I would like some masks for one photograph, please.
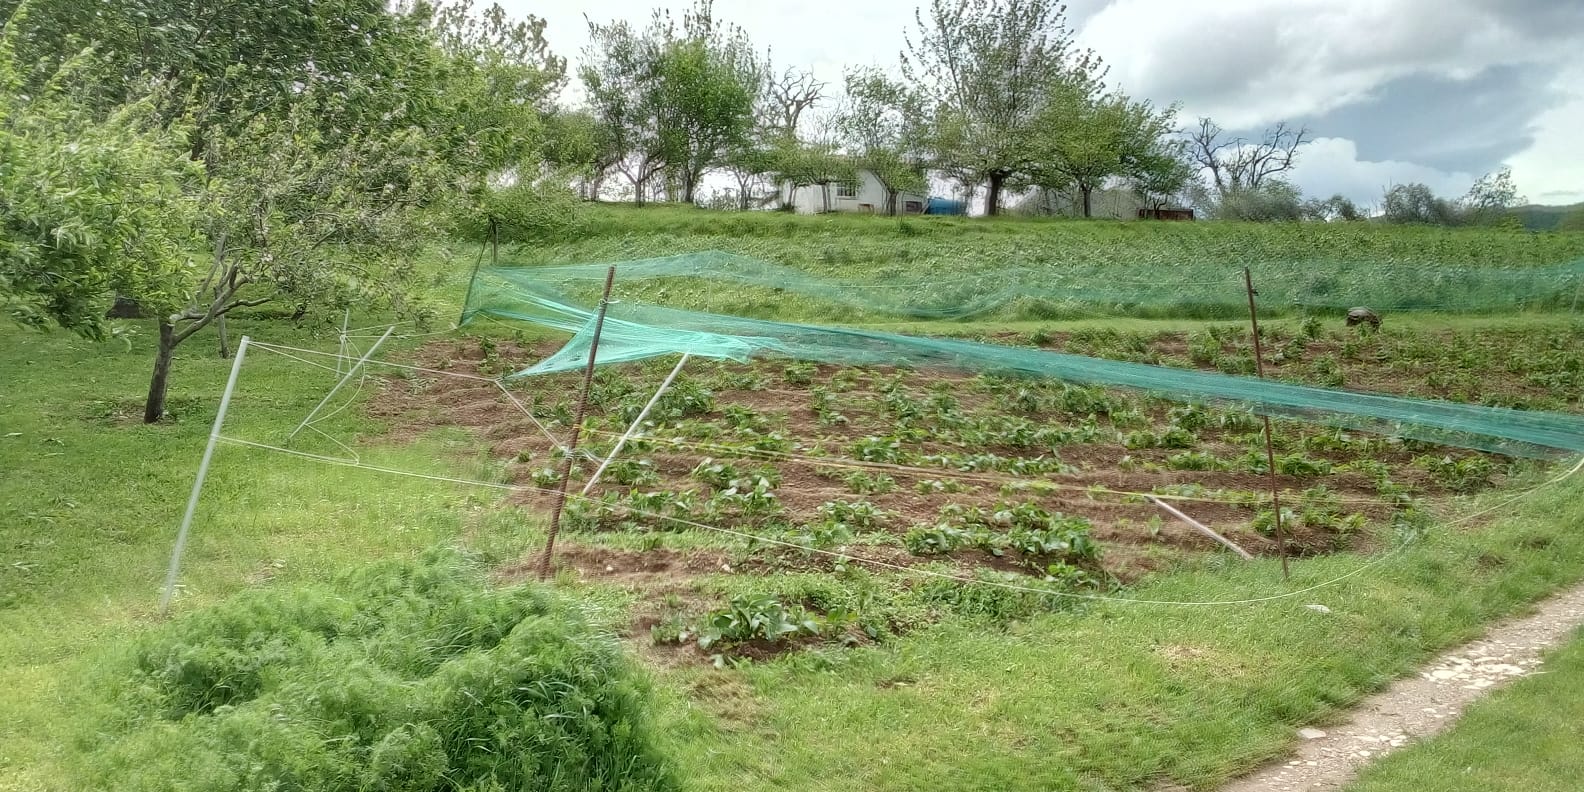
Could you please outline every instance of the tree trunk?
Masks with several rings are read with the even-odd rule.
[[[161,319],[159,323],[159,344],[145,407],[144,423],[156,423],[164,415],[169,373],[176,344],[175,327],[168,319]]]
[[[693,173],[684,173],[681,178],[682,202],[689,204],[694,204],[697,185],[697,179]]]
[[[887,205],[886,209],[889,216],[899,216],[898,205],[899,204],[898,197],[899,193],[895,190],[887,189]]]
[[[1092,195],[1093,187],[1081,186],[1083,217],[1088,218],[1092,218]]]
[[[986,215],[995,216],[1000,213],[1000,202],[1005,174],[992,173],[989,178],[989,189],[987,194]]]
[[[221,359],[228,359],[230,352],[226,322],[226,316],[223,314],[217,317],[217,331],[219,342],[219,355]]]

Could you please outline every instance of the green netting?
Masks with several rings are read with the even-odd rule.
[[[894,365],[1052,378],[1075,383],[1130,388],[1179,401],[1235,403],[1266,414],[1514,455],[1550,457],[1562,452],[1584,452],[1584,417],[1302,386],[1259,379],[975,342],[777,321],[671,307],[633,299],[685,301],[703,287],[727,291],[754,286],[846,304],[868,312],[911,317],[951,317],[980,313],[1035,293],[1054,299],[1084,299],[1100,293],[1142,301],[1171,291],[1157,282],[1145,287],[1109,278],[1106,282],[1082,284],[1083,298],[1055,286],[1067,277],[1042,271],[1027,286],[1013,285],[1033,274],[1019,270],[990,271],[968,283],[936,281],[836,283],[769,263],[718,252],[618,263],[619,301],[611,305],[601,336],[597,363],[610,364],[678,353],[742,361],[765,354],[848,365]],[[596,292],[609,264],[547,267],[491,267],[475,273],[462,322],[481,316],[529,322],[574,334],[557,354],[513,376],[527,376],[582,367],[591,341]],[[1561,286],[1570,290],[1584,261],[1560,268],[1520,270],[1466,270],[1423,285],[1421,291],[1446,288],[1453,282],[1494,291],[1495,299],[1553,299]],[[1262,280],[1262,299],[1316,299],[1316,284],[1350,283],[1349,279],[1332,272]],[[1355,302],[1348,289],[1332,289],[1341,306]],[[1378,295],[1383,278],[1369,281]]]

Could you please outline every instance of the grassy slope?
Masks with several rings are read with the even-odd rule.
[[[1205,783],[1280,749],[1292,724],[1306,721],[1386,681],[1432,650],[1470,635],[1479,623],[1584,572],[1584,507],[1576,484],[1535,502],[1524,517],[1479,534],[1443,533],[1384,568],[1323,594],[1273,605],[1190,610],[1110,605],[1045,617],[1006,631],[955,621],[877,649],[813,654],[740,672],[686,670],[667,673],[668,717],[683,770],[701,789],[740,788],[745,776],[811,790],[842,784],[880,788],[1126,788],[1164,776]],[[0,704],[0,789],[69,788],[61,761],[72,722],[67,704],[77,674],[99,646],[150,624],[169,547],[228,367],[200,336],[179,352],[173,391],[174,426],[142,427],[134,420],[152,356],[147,331],[128,348],[0,327],[0,538]],[[497,558],[534,546],[534,530],[511,513],[492,510],[493,497],[445,486],[294,463],[224,447],[217,458],[186,567],[183,607],[274,579],[315,579],[362,562],[456,539]],[[603,234],[552,249],[584,261],[603,251],[654,254],[724,246],[789,250],[813,260],[826,249],[857,249],[878,257],[903,238],[892,220],[724,216],[663,212],[610,224],[617,212],[605,209]],[[234,407],[235,433],[268,439],[288,431],[331,382],[329,376],[255,352]],[[1138,594],[1197,599],[1276,590],[1273,566],[1262,564],[1172,577]],[[1105,224],[968,223],[947,219],[925,233],[1057,248],[1063,235],[1080,237]],[[467,439],[437,434],[383,452],[396,467],[469,464]],[[271,322],[236,322],[232,330],[324,347],[331,339]],[[1358,562],[1342,558],[1300,562],[1297,582],[1318,580]],[[376,434],[379,425],[350,411],[333,419],[339,429]],[[464,273],[450,273],[441,300],[455,302]],[[965,245],[979,257],[1004,255],[1005,245]],[[1300,606],[1322,601],[1337,611],[1326,618]],[[790,236],[738,234],[739,229],[787,229]],[[1218,232],[1205,225],[1190,231],[1211,240]]]
[[[1517,516],[1480,531],[1448,530],[1341,585],[1267,604],[1194,608],[1106,604],[1043,617],[1004,631],[948,623],[881,648],[836,655],[807,656],[748,670],[734,677],[758,695],[744,699],[707,673],[678,673],[678,682],[700,686],[705,710],[718,709],[728,717],[715,724],[678,701],[679,750],[703,789],[737,789],[744,774],[776,788],[822,790],[838,779],[860,789],[1146,789],[1166,779],[1205,788],[1285,749],[1296,725],[1315,721],[1403,673],[1438,649],[1472,637],[1479,624],[1584,573],[1584,484],[1574,481],[1522,505]],[[1129,593],[1147,599],[1234,599],[1284,590],[1271,563],[1227,564],[1203,572],[1175,575]],[[1292,587],[1314,584],[1356,567],[1356,556],[1300,561]],[[1309,603],[1325,604],[1330,615],[1305,608]]]
[[[1368,769],[1349,792],[1461,792],[1465,790],[1521,789],[1530,792],[1567,792],[1578,789],[1584,773],[1584,723],[1578,716],[1584,709],[1584,634],[1550,657],[1539,675],[1527,678],[1472,706],[1451,731],[1382,760]]]

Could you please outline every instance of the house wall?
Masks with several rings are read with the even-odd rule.
[[[790,202],[798,214],[815,214],[827,211],[844,212],[860,212],[882,214],[888,211],[887,192],[884,186],[872,172],[860,171],[855,195],[842,197],[837,184],[804,186],[796,189]],[[899,212],[905,212],[908,202],[917,202],[920,213],[926,200],[925,196],[904,192],[897,195]],[[826,201],[826,190],[829,197],[828,209]]]

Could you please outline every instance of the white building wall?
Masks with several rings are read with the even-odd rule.
[[[871,171],[861,170],[853,196],[842,195],[839,184],[801,186],[794,191],[790,202],[798,214],[815,214],[827,211],[885,214],[888,208],[887,191],[882,182]],[[908,193],[898,193],[898,211],[904,211],[908,201],[918,202],[920,212],[926,200],[925,196]]]

